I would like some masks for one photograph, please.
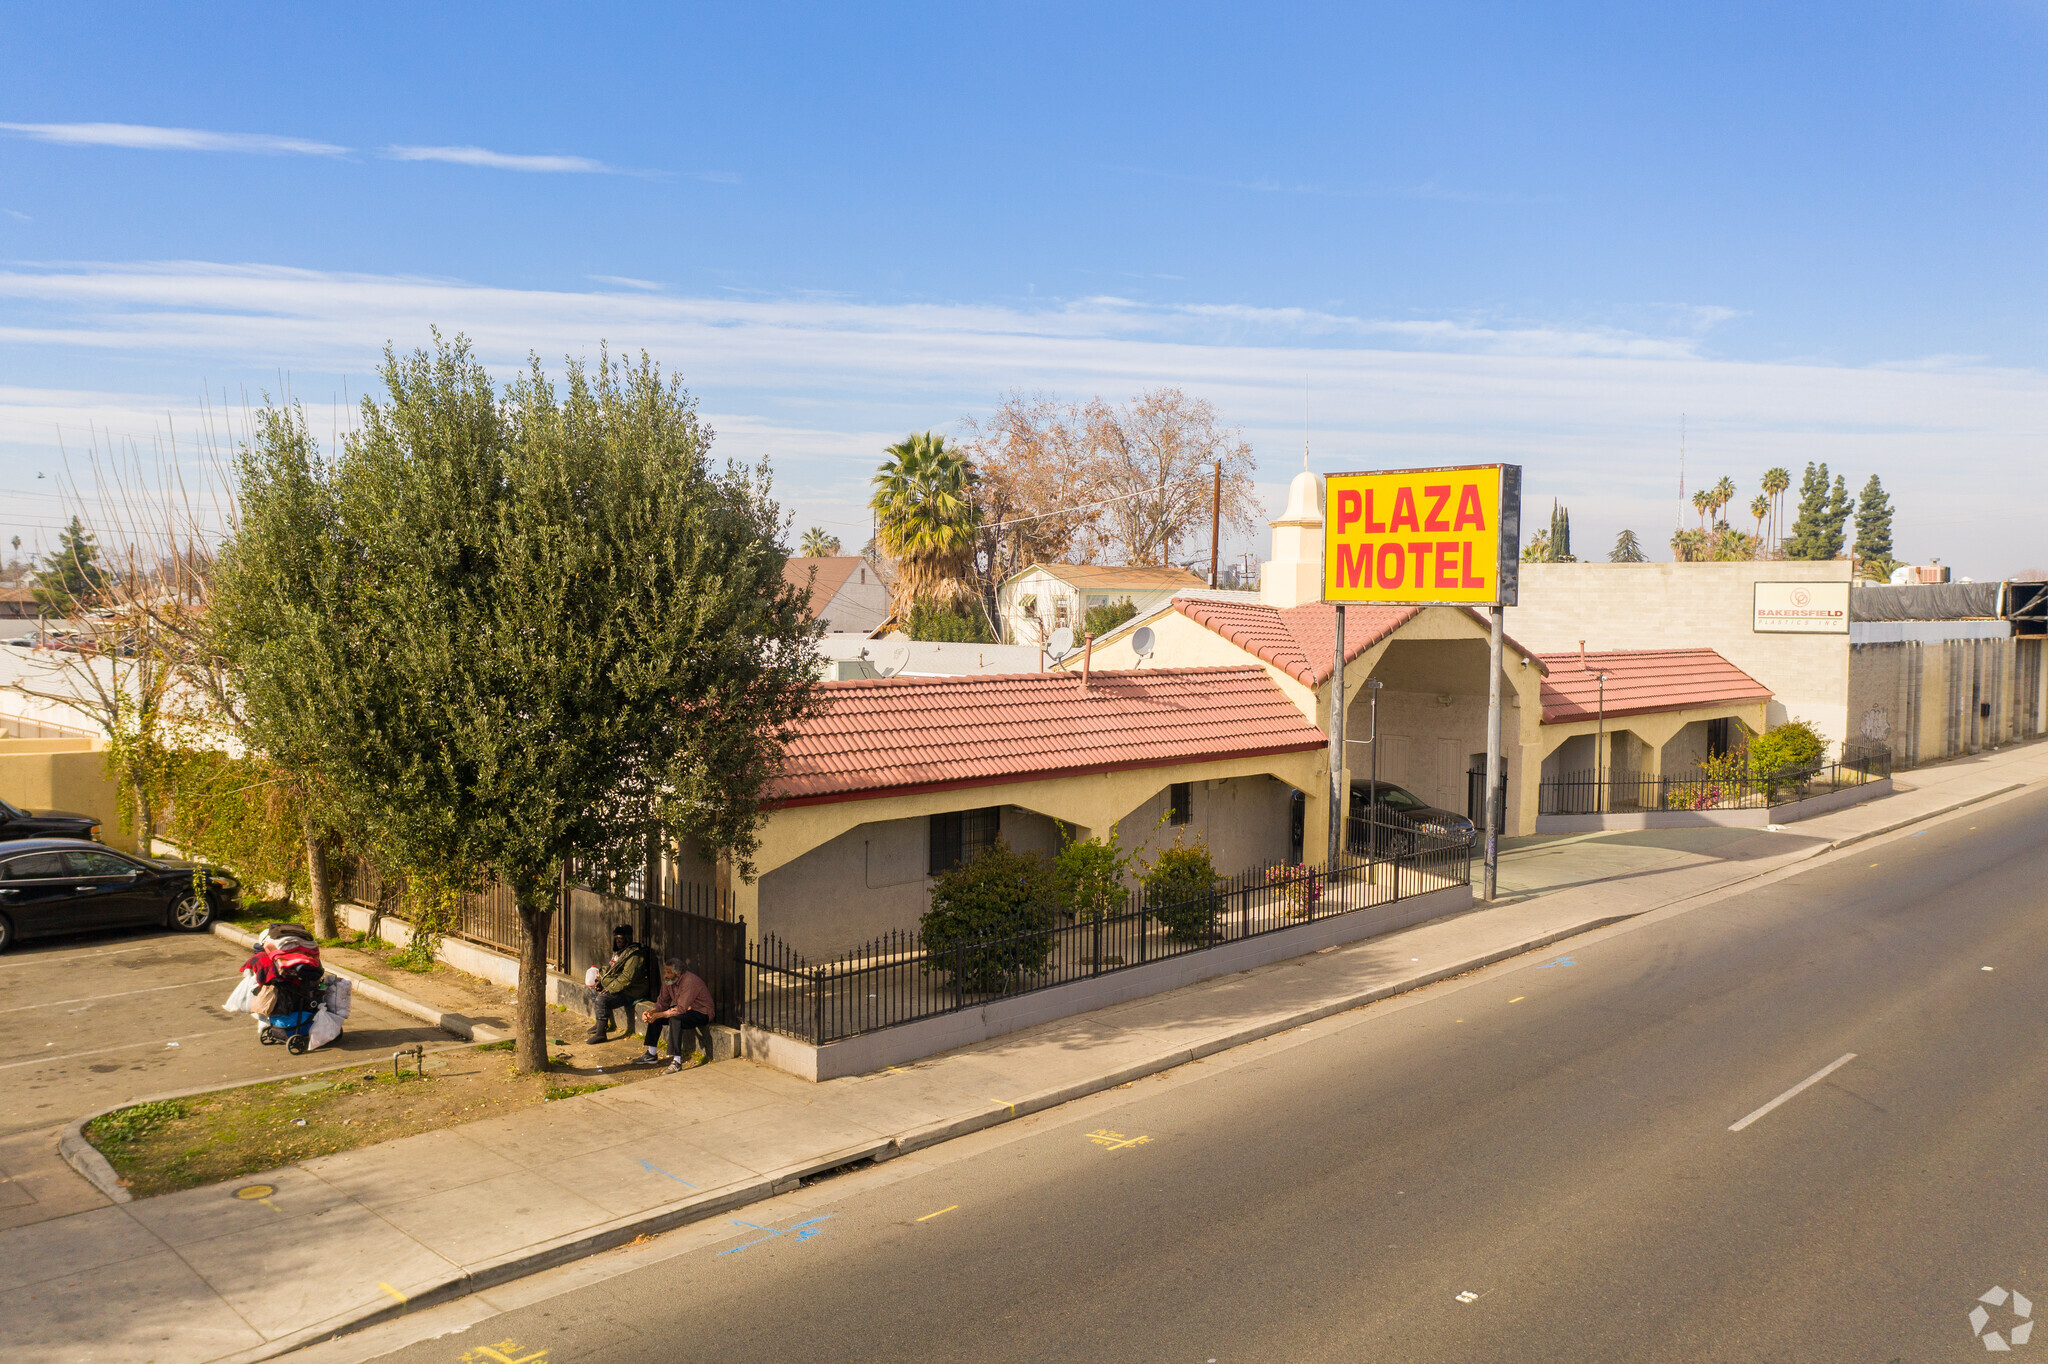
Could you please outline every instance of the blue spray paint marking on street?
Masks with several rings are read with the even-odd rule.
[[[1925,829],[1918,831],[1908,837],[1918,837],[1923,835],[1928,831]]]
[[[718,1256],[730,1255],[779,1236],[792,1232],[797,1233],[795,1239],[799,1243],[807,1240],[820,1233],[816,1225],[830,1219],[830,1214],[794,1224],[787,1228],[777,1230],[732,1218],[734,1225],[767,1232],[764,1236],[717,1253]]]
[[[660,1168],[643,1158],[639,1162],[645,1170],[661,1175],[687,1187],[698,1188],[695,1184],[679,1178]]]
[[[1564,957],[1551,962],[1540,965],[1537,969],[1548,969],[1555,966],[1572,966],[1577,964],[1574,958],[1570,957]]]

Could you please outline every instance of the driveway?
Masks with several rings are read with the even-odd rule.
[[[154,1095],[323,1069],[354,1057],[382,1062],[401,1044],[458,1045],[439,1029],[358,996],[342,1039],[319,1051],[293,1057],[284,1047],[259,1045],[250,1017],[221,1010],[247,953],[214,935],[144,932],[46,941],[17,948],[0,957],[0,1228],[30,1224],[105,1204],[105,1198],[57,1155],[57,1138],[70,1122],[101,1109]]]

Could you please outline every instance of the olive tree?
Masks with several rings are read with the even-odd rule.
[[[373,847],[454,887],[500,880],[513,892],[524,928],[515,1029],[519,1069],[545,1069],[546,948],[560,875],[572,860],[600,874],[621,872],[643,858],[650,839],[691,839],[750,877],[764,798],[791,730],[811,703],[816,634],[802,590],[785,582],[780,520],[763,472],[710,465],[711,434],[685,392],[650,363],[570,365],[561,392],[536,363],[500,392],[463,341],[436,337],[433,353],[385,354],[383,400],[368,399],[331,466],[284,449],[285,468],[255,457],[243,468],[244,485],[299,484],[300,493],[276,500],[298,519],[306,560],[302,600],[242,603],[290,617],[277,636],[297,655],[274,689],[250,689],[251,704],[282,707],[348,822]],[[244,537],[258,533],[264,500],[243,487]]]

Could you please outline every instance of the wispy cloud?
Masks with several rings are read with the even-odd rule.
[[[384,148],[380,154],[389,159],[416,162],[435,162],[532,173],[629,174],[592,158],[570,155],[505,153],[474,146],[391,145]]]
[[[1264,455],[1274,498],[1300,455],[1303,377],[1311,387],[1314,462],[1324,469],[1509,460],[1523,463],[1530,497],[1563,496],[1590,543],[1630,524],[1654,546],[1673,520],[1678,413],[1690,413],[1690,467],[1726,472],[1747,487],[1765,467],[1824,461],[1858,476],[1879,472],[1900,508],[1899,543],[1908,554],[1937,554],[1978,578],[2013,570],[2039,543],[2024,498],[1987,508],[1973,491],[1985,477],[2035,481],[2048,375],[1943,357],[1889,367],[1741,361],[1708,354],[1694,326],[1717,320],[1715,307],[1644,306],[1668,332],[1479,316],[1381,318],[1308,308],[1149,304],[1108,296],[1032,305],[863,302],[838,296],[679,296],[618,275],[579,289],[527,290],[441,279],[195,262],[0,267],[0,368],[18,388],[0,395],[0,473],[48,458],[54,430],[89,419],[125,429],[173,392],[213,383],[274,392],[277,374],[323,376],[308,397],[364,388],[385,343],[422,345],[432,327],[468,334],[487,363],[513,371],[534,351],[547,358],[647,351],[686,380],[721,433],[720,448],[743,458],[770,455],[798,523],[866,520],[849,470],[905,431],[947,427],[1014,388],[1117,399],[1169,382],[1215,402]],[[74,394],[81,375],[128,374],[139,394]],[[1966,541],[1940,528],[1976,517]],[[1976,483],[1950,476],[1962,464],[1979,472]]]
[[[598,284],[606,284],[650,292],[660,292],[666,287],[658,282],[639,278],[610,275],[593,274],[585,277]]]
[[[5,212],[7,216],[23,222],[32,222],[33,220],[28,214],[9,208],[10,209],[0,210]]]
[[[0,122],[0,130],[39,141],[76,146],[97,146],[156,151],[212,152],[278,155],[308,155],[334,157],[348,155],[348,147],[302,138],[259,133],[228,133],[194,129],[117,123],[28,123]]]

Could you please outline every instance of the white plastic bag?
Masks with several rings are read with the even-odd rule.
[[[243,972],[237,985],[221,1008],[228,1012],[249,1012],[251,1000],[256,988],[254,972]]]
[[[587,987],[594,989],[598,986],[601,977],[599,968],[594,965],[586,969],[585,982]]]
[[[316,1050],[334,1041],[342,1033],[342,1021],[324,1004],[317,1009],[310,1025],[308,1039],[308,1050]]]
[[[325,979],[326,986],[324,1007],[335,1015],[337,1019],[345,1021],[349,1017],[352,1007],[352,982],[349,978],[335,974],[329,974]]]

